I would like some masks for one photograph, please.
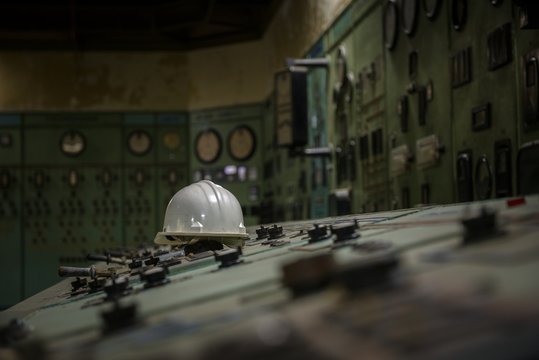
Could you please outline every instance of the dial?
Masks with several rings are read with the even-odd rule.
[[[241,125],[232,130],[228,138],[228,150],[231,157],[236,160],[240,161],[244,161],[248,159],[252,156],[255,151],[256,147],[256,137],[252,129],[246,125]]]
[[[197,136],[195,142],[195,153],[200,162],[209,164],[215,162],[219,157],[221,153],[222,149],[222,142],[219,133],[214,129],[210,128],[205,130],[200,131]]]
[[[173,132],[168,132],[163,135],[163,143],[165,147],[169,150],[175,150],[179,147],[181,142],[179,133]]]
[[[487,199],[491,197],[493,183],[492,174],[489,162],[485,154],[480,156],[476,165],[475,174],[475,188],[478,199],[481,200]]]
[[[71,130],[63,134],[61,138],[60,144],[60,148],[63,154],[68,156],[72,156],[74,157],[79,155],[85,150],[86,144],[85,138],[81,132]]]
[[[4,148],[8,148],[12,146],[13,141],[12,136],[10,133],[1,133],[0,136],[0,147]]]
[[[388,50],[392,50],[395,46],[397,40],[398,32],[398,10],[396,2],[391,0],[387,4],[384,13],[383,35],[384,39],[384,44]]]
[[[146,154],[151,150],[152,144],[152,140],[150,136],[146,131],[140,130],[135,130],[129,134],[127,143],[129,151],[134,155],[138,156],[142,156]]]
[[[442,0],[422,0],[422,6],[426,16],[428,19],[433,20],[435,19],[439,11],[441,4]]]
[[[412,36],[415,32],[417,26],[418,0],[403,0],[402,5],[402,27],[405,34]]]
[[[467,17],[467,0],[452,0],[451,5],[451,19],[453,27],[456,31],[461,31],[466,23]]]

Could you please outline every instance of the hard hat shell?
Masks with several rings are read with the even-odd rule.
[[[243,216],[241,207],[235,196],[223,187],[208,180],[203,180],[185,187],[180,190],[173,196],[168,205],[165,213],[163,231],[157,233],[154,242],[158,244],[183,244],[209,238],[233,246],[243,245],[244,240],[248,237],[243,221]]]

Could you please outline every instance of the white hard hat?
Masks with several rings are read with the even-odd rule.
[[[209,239],[216,240],[228,246],[241,246],[248,237],[243,221],[243,216],[240,204],[234,195],[223,187],[208,180],[203,180],[180,189],[173,197],[168,205],[165,213],[163,231],[157,233],[154,242],[158,244],[185,244],[195,242],[201,239]]]

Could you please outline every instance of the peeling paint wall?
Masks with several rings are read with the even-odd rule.
[[[303,55],[342,10],[349,4],[351,0],[286,0],[276,14],[261,40],[185,52],[0,52],[0,111],[9,111],[130,110],[134,111],[149,110],[159,111],[199,109],[256,102],[264,100],[271,92],[274,72],[283,66],[286,57],[297,57]]]

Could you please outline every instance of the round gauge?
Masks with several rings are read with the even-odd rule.
[[[218,132],[214,129],[210,128],[205,130],[200,131],[197,136],[195,142],[195,153],[197,157],[200,162],[209,164],[215,162],[219,157],[221,153],[222,149],[222,143],[221,138]]]
[[[490,3],[494,6],[500,6],[503,2],[503,0],[490,0]]]
[[[180,145],[180,137],[178,133],[174,132],[168,132],[163,135],[163,143],[165,147],[169,150],[173,150],[177,149]]]
[[[252,156],[255,151],[256,147],[256,137],[252,129],[245,125],[240,125],[233,130],[229,135],[228,140],[228,150],[231,157],[236,160],[240,161],[244,161],[248,159]]]
[[[13,141],[12,137],[10,133],[1,133],[0,136],[0,147],[4,148],[8,148],[12,146]]]
[[[339,46],[338,50],[337,51],[336,66],[336,70],[337,80],[339,83],[341,88],[346,84],[347,80],[347,72],[346,51],[344,47],[345,46]]]
[[[408,35],[408,36],[412,36],[415,32],[417,25],[418,1],[419,0],[402,0],[402,26],[404,33]]]
[[[10,174],[7,170],[4,170],[0,171],[0,188],[3,189],[8,189],[10,186],[11,182],[11,178]]]
[[[456,31],[461,31],[466,23],[467,17],[467,0],[452,0],[451,5],[451,19],[453,27]]]
[[[385,47],[389,50],[391,50],[395,47],[397,39],[398,33],[398,8],[396,3],[394,0],[390,0],[387,4],[384,12],[383,21],[383,35]]]
[[[80,180],[80,178],[78,172],[74,170],[69,170],[67,177],[67,181],[68,185],[72,188],[74,188],[79,184]]]
[[[71,130],[63,134],[60,141],[60,146],[61,152],[65,155],[74,157],[79,155],[85,150],[86,144],[85,138],[81,132]]]
[[[422,0],[422,6],[426,16],[428,19],[433,20],[435,19],[440,9],[442,0]]]
[[[150,135],[146,131],[140,130],[135,130],[130,133],[127,140],[128,149],[133,155],[140,156],[147,154],[151,149],[152,145],[152,141]]]
[[[493,182],[491,168],[486,155],[482,155],[478,160],[475,170],[475,189],[477,196],[479,200],[489,199],[491,197]]]

